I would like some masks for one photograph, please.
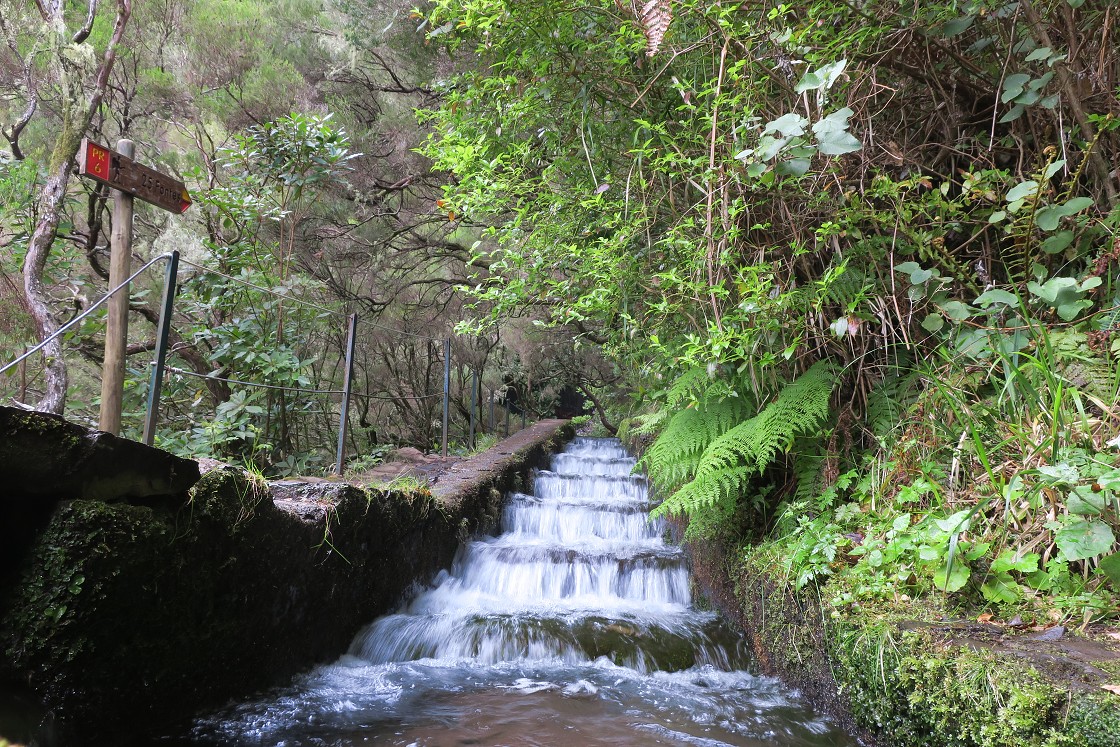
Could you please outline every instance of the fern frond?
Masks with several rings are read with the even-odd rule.
[[[920,380],[916,373],[905,373],[891,372],[868,393],[865,421],[868,427],[876,438],[883,439],[903,420],[903,415],[917,400],[919,393],[917,385]]]
[[[647,56],[653,57],[659,49],[672,19],[672,9],[670,0],[649,0],[642,8],[639,15],[642,29],[647,41]]]
[[[792,383],[781,390],[777,399],[756,416],[736,426],[714,441],[704,454],[697,467],[697,477],[710,470],[715,471],[729,468],[743,462],[760,472],[779,454],[788,450],[795,437],[817,428],[828,415],[828,405],[835,382],[835,375],[831,367],[823,362],[818,362]]]
[[[740,395],[734,384],[710,373],[707,367],[696,367],[686,371],[675,381],[666,394],[667,407],[658,416],[650,415],[649,431],[665,425],[638,464],[647,473],[653,485],[666,495],[692,479],[701,457],[710,444],[743,420],[753,403],[751,399]]]
[[[666,393],[666,405],[670,408],[675,407],[686,401],[696,401],[702,398],[711,385],[711,376],[705,367],[696,367],[688,370],[680,375]]]
[[[691,478],[702,455],[712,439],[708,411],[701,406],[692,406],[679,411],[670,418],[664,429],[642,457],[639,467],[645,471],[654,485],[663,491],[669,491]]]
[[[794,452],[792,470],[797,483],[792,500],[796,503],[816,499],[820,494],[824,484],[823,475],[823,470],[825,459],[818,439],[808,444],[809,439],[799,439],[798,445]]]
[[[711,470],[685,484],[651,512],[654,517],[669,516],[684,516],[695,517],[716,506],[734,507],[737,497],[745,490],[756,473],[753,467],[743,466],[720,470]]]
[[[732,505],[746,491],[752,478],[764,471],[779,453],[787,451],[797,436],[813,432],[829,415],[828,405],[836,379],[833,369],[826,363],[820,361],[781,391],[777,399],[752,418],[740,423],[711,441],[697,461],[691,479],[665,500],[654,512],[655,516],[674,515],[695,516],[714,506],[731,501]],[[658,441],[666,436],[667,428]]]

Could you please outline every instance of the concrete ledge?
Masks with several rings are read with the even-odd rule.
[[[67,745],[127,745],[184,726],[198,711],[285,681],[293,674],[341,655],[360,627],[393,608],[415,582],[424,582],[451,562],[461,540],[497,525],[505,492],[526,487],[530,472],[574,434],[566,421],[546,421],[524,430],[439,477],[433,490],[389,491],[342,483],[265,483],[232,468],[214,469],[177,501],[145,506],[80,498],[62,500],[20,566],[16,580],[0,598],[0,689],[41,707],[35,714],[24,708],[23,722],[39,724],[41,739]],[[0,712],[0,737],[28,741],[35,735],[6,731]]]

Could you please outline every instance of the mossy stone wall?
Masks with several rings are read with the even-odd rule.
[[[779,570],[743,558],[742,553],[730,547],[698,543],[690,549],[701,590],[746,632],[762,669],[801,689],[816,705],[829,712],[867,744],[895,747],[1114,747],[1120,744],[1120,697],[1102,689],[1101,683],[1120,682],[1120,657],[1109,649],[1081,640],[1077,658],[1063,656],[1061,648],[1027,641],[1012,646],[986,634],[983,626],[963,621],[923,621],[921,608],[861,608],[832,615],[811,587],[797,594]]]
[[[181,500],[142,505],[78,499],[61,501],[21,567],[16,583],[0,599],[1,684],[6,680],[30,692],[54,718],[42,728],[64,745],[126,744],[173,730],[200,710],[278,683],[313,664],[338,657],[361,626],[394,607],[408,588],[449,564],[462,538],[496,524],[505,491],[524,487],[529,471],[572,435],[569,426],[559,420],[532,429],[483,471],[458,482],[452,492],[373,490],[341,483],[279,489],[228,467],[209,472]]]

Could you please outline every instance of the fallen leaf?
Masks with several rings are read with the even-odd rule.
[[[1105,685],[1101,685],[1101,688],[1108,691],[1114,693],[1112,694],[1120,695],[1120,685],[1109,684]]]

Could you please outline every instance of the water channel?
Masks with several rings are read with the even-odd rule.
[[[856,743],[773,678],[755,674],[743,640],[711,614],[692,605],[687,567],[681,550],[663,541],[664,527],[648,520],[649,501],[644,477],[630,475],[635,463],[617,440],[578,438],[534,479],[534,493],[510,495],[499,535],[466,543],[453,565],[397,613],[377,619],[356,637],[345,655],[296,679],[290,686],[197,720],[191,738],[192,744],[301,747],[349,747],[355,745],[398,745],[402,747],[651,745],[849,747]]]

